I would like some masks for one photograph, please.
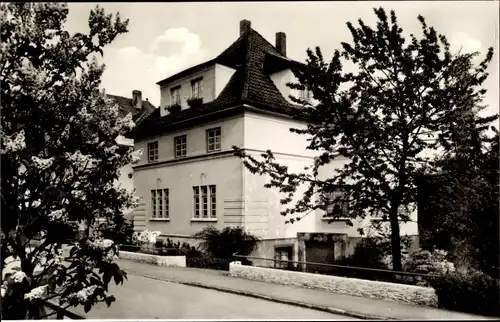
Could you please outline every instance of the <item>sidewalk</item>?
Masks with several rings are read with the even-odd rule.
[[[491,317],[486,317],[463,313],[399,303],[395,302],[336,294],[319,290],[307,289],[298,287],[266,283],[227,276],[227,272],[214,270],[189,268],[182,268],[164,267],[134,262],[126,260],[117,260],[119,266],[130,274],[161,280],[206,288],[264,299],[277,302],[321,310],[337,314],[341,314],[362,319],[390,319],[400,320],[407,319],[418,320],[422,319],[431,320],[479,320],[494,319]]]

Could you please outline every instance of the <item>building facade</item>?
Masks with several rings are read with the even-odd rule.
[[[160,107],[144,120],[134,131],[135,148],[144,150],[142,158],[133,168],[136,192],[144,201],[135,213],[135,228],[161,231],[164,236],[185,239],[209,225],[221,228],[228,226],[241,226],[263,240],[259,246],[258,254],[265,257],[277,256],[298,259],[305,256],[305,238],[300,241],[298,237],[313,233],[331,234],[351,238],[360,238],[357,228],[370,222],[370,218],[355,223],[354,227],[348,227],[342,219],[329,224],[320,210],[304,214],[302,220],[293,224],[285,224],[286,218],[279,213],[283,208],[279,191],[265,188],[268,178],[250,173],[243,164],[242,160],[233,153],[233,146],[243,148],[245,152],[257,158],[267,150],[273,151],[277,162],[287,166],[292,171],[303,172],[304,168],[313,164],[316,151],[306,150],[306,137],[290,132],[289,128],[302,128],[307,125],[290,117],[290,109],[299,108],[290,100],[289,95],[314,101],[309,92],[290,89],[286,84],[295,80],[292,68],[301,65],[286,57],[286,34],[277,32],[274,46],[253,29],[249,21],[243,20],[240,24],[240,37],[215,59],[190,68],[159,82],[161,97]],[[348,160],[338,159],[322,169],[319,175],[326,178],[333,168],[343,166]],[[417,234],[417,226],[410,223],[401,226],[402,234],[409,235]],[[349,248],[346,241],[331,257],[343,257]]]
[[[131,98],[113,95],[106,95],[111,99],[119,106],[119,117],[124,117],[131,112],[133,121],[136,123],[136,126],[155,111],[155,107],[147,100],[142,100],[142,92],[138,90],[133,90]],[[120,177],[115,184],[123,187],[132,192],[134,189],[133,173],[132,164],[128,164],[120,169]],[[134,140],[128,137],[120,136],[116,138],[116,141],[120,147],[134,147]],[[127,219],[132,220],[132,216],[133,214],[130,208],[124,212]]]

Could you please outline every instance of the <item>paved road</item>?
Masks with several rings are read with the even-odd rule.
[[[90,319],[224,319],[324,319],[355,320],[348,317],[264,300],[201,288],[155,280],[130,274],[127,281],[121,286],[115,286],[113,282],[110,283],[110,292],[118,299],[109,308],[104,304],[96,305],[86,316]],[[74,312],[84,313],[80,309]]]

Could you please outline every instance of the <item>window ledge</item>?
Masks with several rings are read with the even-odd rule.
[[[193,218],[192,217],[191,222],[217,222],[218,219],[216,218]]]
[[[329,220],[338,221],[345,221],[352,220],[352,218],[344,217],[332,218],[334,217],[322,217],[321,220],[326,221],[331,221]]]
[[[149,221],[170,221],[170,218],[150,218]]]

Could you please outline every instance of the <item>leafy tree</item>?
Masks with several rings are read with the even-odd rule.
[[[499,170],[498,161],[499,137],[497,131],[492,138],[477,133],[469,136],[465,134],[455,146],[453,154],[443,156],[439,161],[439,173],[432,173],[422,179],[422,188],[420,200],[423,224],[422,235],[422,246],[428,249],[441,248],[450,251],[455,260],[462,264],[471,265],[498,278],[499,222]]]
[[[333,214],[353,217],[378,216],[390,224],[393,270],[402,270],[400,224],[410,219],[408,213],[417,200],[416,173],[425,165],[433,166],[433,157],[437,152],[450,150],[458,129],[482,128],[497,117],[480,118],[477,113],[485,107],[479,105],[486,91],[481,86],[488,75],[486,71],[494,50],[489,49],[483,61],[476,65],[473,60],[478,54],[451,53],[449,44],[445,36],[437,33],[433,27],[429,27],[422,16],[418,16],[423,34],[419,38],[411,33],[406,39],[393,10],[389,17],[383,8],[373,9],[378,20],[374,29],[359,19],[357,27],[347,22],[352,38],[352,43],[342,42],[342,51],[336,50],[330,63],[325,62],[319,46],[314,52],[308,48],[307,66],[294,69],[298,82],[289,86],[293,89],[308,88],[319,103],[315,106],[299,99],[291,98],[304,107],[294,112],[297,118],[308,123],[307,128],[289,130],[295,133],[307,136],[309,141],[307,149],[317,151],[318,155],[311,168],[301,173],[293,173],[275,161],[272,151],[267,151],[259,160],[234,147],[246,166],[252,173],[270,176],[269,188],[277,188],[287,196],[280,202],[290,204],[299,186],[306,185],[306,189],[300,200],[282,212],[283,216],[291,215],[290,223],[300,219],[297,215],[316,209],[327,210],[330,205],[346,198],[349,202],[347,213]],[[318,178],[319,169],[343,156],[350,161],[343,167],[332,170],[327,179]],[[315,198],[316,195],[327,195],[347,184],[344,197],[326,198]],[[354,67],[352,72],[343,71],[342,58]]]
[[[115,299],[108,292],[108,285],[112,277],[117,284],[122,283],[125,273],[113,262],[115,249],[112,241],[100,237],[96,225],[96,217],[108,219],[137,203],[132,194],[112,184],[119,178],[119,168],[137,159],[137,154],[131,149],[119,150],[115,139],[133,128],[131,116],[118,118],[118,107],[98,88],[104,66],[98,64],[94,56],[119,35],[126,32],[128,21],[122,21],[118,14],[113,18],[98,7],[89,13],[89,34],[77,33],[71,34],[63,28],[69,11],[65,3],[1,3],[1,11],[1,103],[1,251],[1,267],[4,281],[1,287],[2,303],[2,319],[42,318],[42,299],[58,299],[62,307],[83,305],[86,312],[97,302],[106,302],[109,306]],[[76,234],[78,222],[84,221],[92,228],[89,235],[72,243],[68,258],[62,255],[66,240]],[[5,269],[7,264],[14,267],[9,277]],[[39,235],[42,239],[35,245],[32,241]]]

